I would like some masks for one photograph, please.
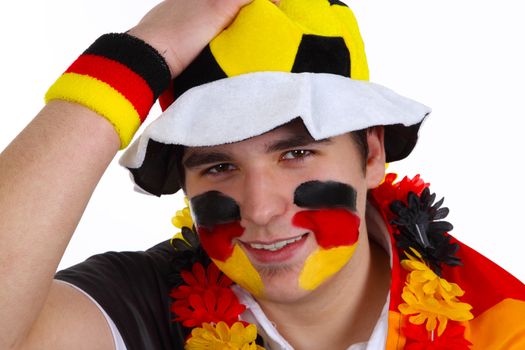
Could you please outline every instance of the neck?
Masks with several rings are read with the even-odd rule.
[[[345,349],[353,344],[368,340],[379,317],[389,292],[390,280],[390,272],[389,259],[387,253],[375,243],[367,239],[366,224],[361,235],[362,239],[351,260],[340,272],[307,297],[291,304],[279,304],[263,300],[259,301],[268,318],[275,323],[280,334],[296,349],[304,350],[318,349],[320,344],[326,349]]]

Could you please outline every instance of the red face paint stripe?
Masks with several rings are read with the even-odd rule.
[[[232,243],[233,239],[242,235],[244,231],[239,222],[216,225],[211,229],[197,226],[197,229],[202,246],[211,258],[224,262],[232,255],[234,247]]]
[[[358,240],[360,219],[357,215],[345,209],[322,209],[318,210],[309,210],[296,213],[291,221],[295,226],[303,228],[313,232],[320,247],[327,249],[342,246],[347,246],[355,244]]]
[[[77,59],[67,70],[66,73],[75,73],[92,77],[107,83],[120,93],[133,104],[140,117],[141,121],[145,119],[153,103],[153,93],[150,87],[142,77],[124,65],[116,61],[100,56],[85,54]]]

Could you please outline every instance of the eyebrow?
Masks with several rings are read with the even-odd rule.
[[[233,160],[233,158],[229,153],[215,151],[197,150],[190,154],[183,162],[183,167],[190,169],[196,168],[208,164],[225,162],[229,162]],[[302,147],[314,144],[329,144],[333,141],[329,138],[319,140],[315,140],[309,135],[297,135],[292,137],[275,141],[267,145],[265,151],[266,153],[270,153],[284,150],[292,148]]]
[[[315,144],[328,144],[332,143],[332,139],[328,138],[317,140],[313,139],[310,135],[297,135],[292,137],[280,140],[273,142],[266,146],[266,152],[270,153],[298,147],[302,147]]]
[[[232,160],[232,157],[226,153],[221,152],[207,151],[196,151],[189,155],[183,162],[183,167],[190,169],[198,167],[207,164],[224,162],[228,162]]]

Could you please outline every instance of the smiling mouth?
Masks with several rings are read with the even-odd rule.
[[[307,234],[308,233],[304,233],[304,234],[288,239],[268,244],[258,243],[244,243],[247,245],[252,248],[256,250],[264,250],[273,252],[281,249],[289,245],[299,241],[304,238]]]

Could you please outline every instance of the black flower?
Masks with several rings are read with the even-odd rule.
[[[430,265],[430,267],[440,276],[442,263],[452,266],[461,265],[460,259],[455,256],[459,248],[458,243],[450,243],[451,237],[448,233],[453,227],[448,221],[440,221],[448,215],[449,211],[446,207],[440,208],[445,198],[443,198],[434,204],[436,194],[431,194],[429,189],[425,188],[419,197],[413,192],[409,192],[407,199],[407,204],[399,200],[392,202],[390,206],[391,211],[398,217],[393,219],[391,223],[399,232],[395,235],[398,247],[407,251],[411,247],[417,250]]]
[[[179,273],[184,270],[191,271],[193,265],[198,262],[202,264],[206,268],[211,262],[209,257],[202,247],[197,233],[196,233],[194,228],[190,229],[189,227],[181,227],[181,233],[183,238],[175,238],[170,241],[175,251],[172,260],[173,272],[169,277],[170,283],[176,286],[182,283],[182,278]]]

